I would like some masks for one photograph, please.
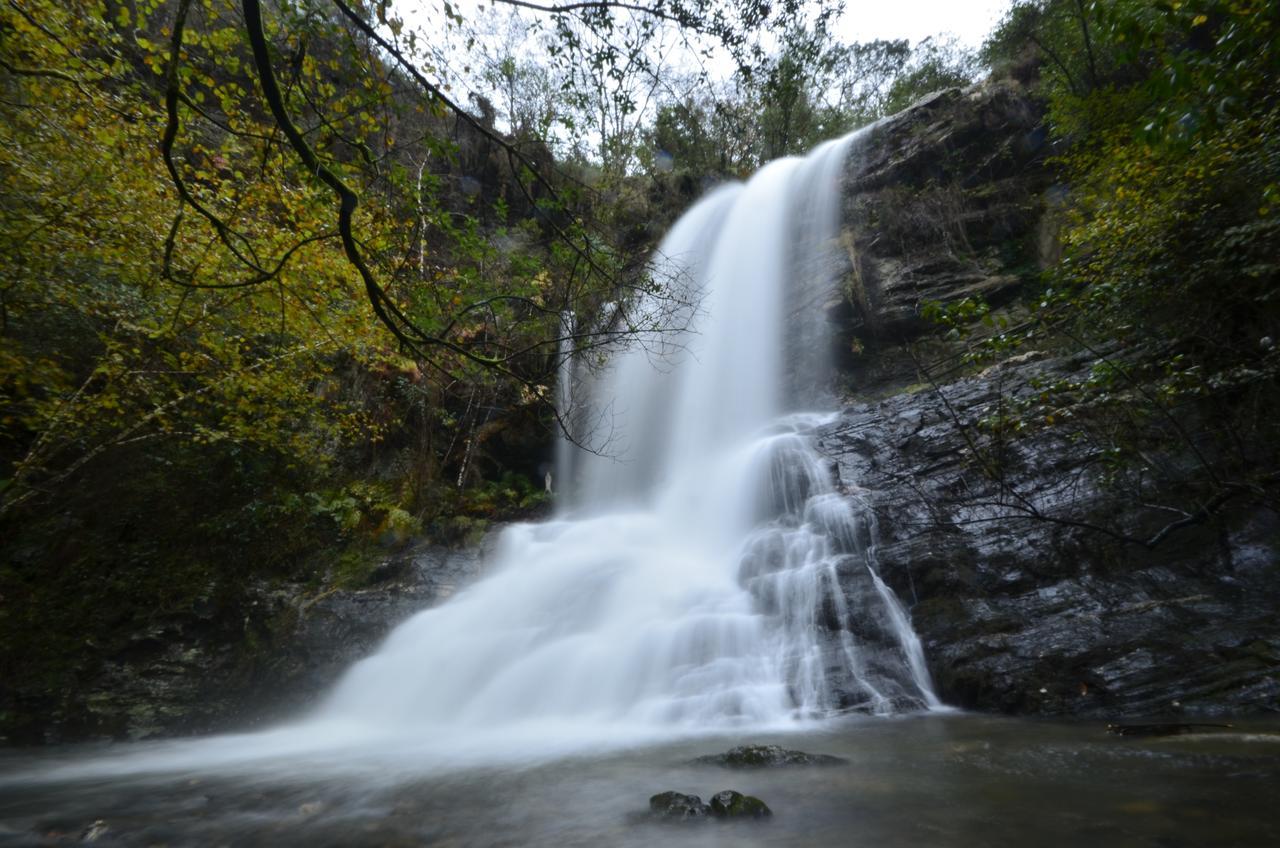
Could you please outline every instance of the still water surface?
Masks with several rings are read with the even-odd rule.
[[[1066,724],[946,714],[885,720],[849,719],[800,732],[689,739],[589,756],[432,770],[352,755],[323,761],[270,761],[212,770],[126,773],[73,778],[65,765],[147,746],[123,746],[0,755],[0,846],[76,844],[100,820],[94,844],[136,846],[869,846],[1160,846],[1280,846],[1280,721],[1236,723],[1234,729],[1153,740],[1107,736],[1101,724]],[[727,788],[764,798],[776,815],[763,822],[662,824],[645,819],[648,796],[667,789],[708,796]],[[769,743],[846,757],[847,765],[741,771],[688,763],[692,758],[746,743]]]

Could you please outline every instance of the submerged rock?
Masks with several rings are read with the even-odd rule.
[[[711,813],[711,808],[696,795],[689,795],[672,791],[668,791],[651,796],[649,800],[651,813],[663,818],[677,820],[706,819]]]
[[[710,803],[711,814],[720,818],[763,818],[772,816],[772,811],[761,799],[743,794],[733,790],[725,790],[713,796]]]
[[[759,819],[773,816],[772,810],[761,799],[732,790],[725,790],[715,794],[708,805],[698,796],[669,791],[651,796],[649,803],[651,816],[676,821],[706,820],[712,817],[719,819],[739,818],[748,819]]]
[[[710,755],[695,758],[694,763],[702,765],[715,765],[734,768],[750,768],[805,765],[837,765],[847,763],[846,759],[824,754],[810,754],[805,752],[785,749],[776,745],[747,745],[736,747],[722,754]]]

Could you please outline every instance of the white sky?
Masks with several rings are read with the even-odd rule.
[[[950,33],[958,37],[961,42],[972,47],[978,47],[1010,4],[1012,0],[845,0],[846,10],[837,31],[845,42],[905,38],[915,43],[929,36]],[[395,5],[408,18],[421,20],[426,9],[439,8],[439,0],[398,0]],[[481,9],[490,7],[488,0],[453,0],[454,7],[470,17]]]
[[[967,46],[978,47],[1009,6],[1011,0],[846,0],[846,12],[837,31],[844,42],[905,38],[914,43],[932,35],[951,33]]]

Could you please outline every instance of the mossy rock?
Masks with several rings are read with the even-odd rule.
[[[663,818],[680,821],[699,819],[705,819],[711,814],[711,808],[701,800],[699,796],[668,791],[651,796],[649,803],[651,813]]]
[[[761,799],[731,790],[725,790],[713,796],[710,803],[711,814],[719,818],[764,818],[773,816],[771,809]]]
[[[736,747],[722,754],[704,756],[696,758],[693,762],[700,765],[715,765],[733,768],[757,768],[783,766],[816,765],[829,766],[847,763],[843,758],[822,754],[810,754],[805,752],[785,749],[776,745],[746,745]]]

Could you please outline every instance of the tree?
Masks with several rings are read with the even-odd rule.
[[[913,56],[906,40],[840,44],[829,31],[826,16],[813,21],[792,22],[774,52],[760,51],[726,83],[715,86],[693,84],[678,86],[679,93],[661,101],[647,142],[669,166],[692,174],[743,177],[772,158],[803,153],[824,140],[837,137],[890,113],[889,90]]]
[[[913,48],[909,59],[892,82],[884,99],[883,107],[888,114],[899,111],[929,93],[950,87],[967,86],[976,80],[978,73],[978,61],[976,55],[953,38],[927,38]]]
[[[14,439],[19,462],[4,503],[36,495],[35,480],[58,480],[101,452],[69,427],[73,420],[101,422],[90,401],[130,410],[105,444],[161,433],[203,433],[172,420],[177,410],[207,403],[217,384],[239,393],[248,379],[280,378],[286,384],[259,393],[283,403],[308,382],[288,379],[280,363],[318,347],[303,340],[319,332],[321,350],[350,352],[355,344],[368,368],[408,354],[447,391],[467,396],[471,385],[489,382],[543,403],[563,343],[561,313],[591,314],[607,301],[624,310],[636,293],[663,296],[651,281],[619,273],[627,261],[573,212],[580,187],[560,177],[547,157],[466,110],[434,79],[418,34],[393,14],[389,3],[306,0],[273,5],[247,0],[235,6],[216,0],[142,0],[128,3],[15,1],[4,11],[4,80],[12,96],[10,204],[15,256],[24,264],[9,279],[36,281],[33,236],[71,237],[63,216],[107,194],[127,199],[126,218],[85,227],[88,244],[116,243],[129,268],[126,303],[145,304],[145,315],[100,309],[99,349],[107,359],[94,367],[36,366],[37,337],[27,339],[28,354],[7,354],[28,434]],[[593,87],[651,65],[638,46],[660,25],[685,27],[739,46],[743,24],[759,24],[769,13],[763,4],[658,3],[651,5],[509,3],[546,16],[560,57],[570,64],[589,54]],[[178,336],[162,356],[179,358],[196,328],[207,329],[209,346],[235,338],[257,339],[235,354],[236,380],[218,368],[201,377],[182,367],[154,368],[115,350],[153,352],[160,332]],[[18,296],[14,282],[3,310],[9,335],[35,332],[37,297]],[[149,373],[146,403],[130,406],[103,389],[124,387],[107,362],[127,374]],[[49,154],[46,138],[84,133],[104,148],[101,157],[68,147],[69,162]],[[60,263],[85,252],[49,243],[43,279],[70,280],[77,276]],[[357,291],[397,344],[396,350],[369,334],[351,300]],[[484,185],[503,195],[497,207],[461,213]],[[79,160],[87,165],[70,195],[58,190],[59,176]],[[568,339],[581,350],[613,340],[614,330]],[[636,337],[660,331],[638,319],[617,324]],[[287,428],[261,427],[253,437],[274,438]],[[600,143],[615,144],[605,115]],[[446,5],[448,26],[462,26],[460,16]],[[136,346],[123,326],[152,340]],[[69,108],[54,114],[46,106],[62,98]],[[158,374],[173,372],[161,391]]]
[[[903,72],[912,56],[912,51],[907,40],[877,40],[869,42],[851,44],[840,48],[834,59],[835,84],[838,95],[833,108],[855,126],[866,124],[891,113],[889,96],[892,84]]]

